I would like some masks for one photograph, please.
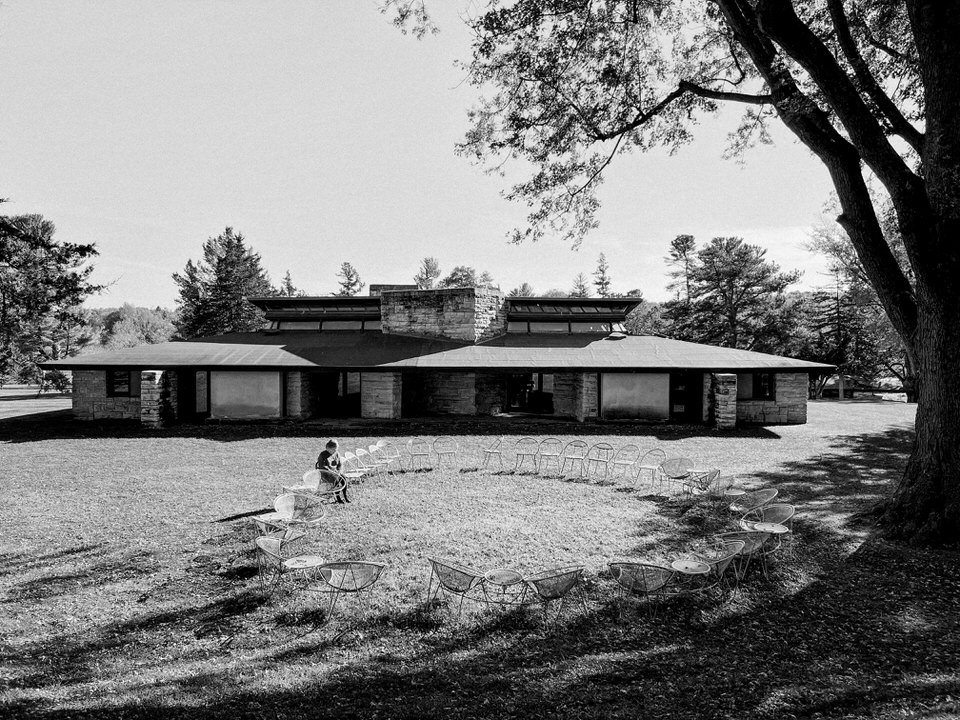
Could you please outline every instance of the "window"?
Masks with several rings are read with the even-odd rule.
[[[283,330],[319,330],[320,325],[319,321],[279,321],[278,325],[278,329]]]
[[[572,333],[607,333],[611,331],[611,325],[607,322],[571,322],[571,329]]]
[[[344,330],[363,330],[363,321],[359,320],[324,320],[322,328],[323,331]]]
[[[526,334],[528,331],[528,323],[524,321],[509,321],[507,325],[507,333],[519,333]]]
[[[737,400],[776,400],[775,373],[743,373],[737,375]]]
[[[366,320],[363,324],[363,329],[367,331],[381,331],[382,325],[381,320]]]
[[[530,333],[569,333],[569,327],[567,322],[538,322],[530,321]]]
[[[139,373],[134,371],[124,370],[110,370],[106,372],[106,393],[108,397],[140,397]]]

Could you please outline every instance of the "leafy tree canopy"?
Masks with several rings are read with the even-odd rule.
[[[489,272],[485,271],[479,274],[475,268],[461,265],[456,267],[445,277],[438,283],[441,288],[493,287],[493,279]]]
[[[334,295],[347,297],[354,296],[360,293],[366,285],[361,280],[358,271],[348,262],[343,262],[340,269],[337,274],[339,281],[339,289]]]

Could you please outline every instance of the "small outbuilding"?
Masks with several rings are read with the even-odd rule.
[[[346,417],[397,419],[430,415],[487,415],[518,413],[571,418],[714,424],[728,428],[740,423],[793,424],[806,422],[809,375],[833,371],[832,366],[772,355],[647,336],[629,336],[622,331],[626,316],[641,300],[628,298],[505,298],[498,290],[486,288],[427,290],[379,290],[380,295],[368,297],[262,297],[249,300],[265,312],[266,324],[261,331],[150,345],[53,361],[45,366],[73,371],[73,411],[79,419],[136,418],[151,426],[174,421]]]

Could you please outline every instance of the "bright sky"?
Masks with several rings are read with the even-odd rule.
[[[702,242],[719,235],[737,235],[769,249],[768,256],[787,269],[804,269],[804,287],[826,283],[822,263],[801,247],[831,191],[825,169],[781,129],[775,135],[776,147],[752,150],[743,165],[721,159],[727,133],[736,127],[736,113],[702,124],[695,144],[675,155],[624,156],[612,167],[604,189],[600,228],[575,251],[558,241],[515,246],[504,235],[525,216],[525,209],[501,198],[502,179],[488,176],[452,151],[467,127],[466,112],[476,96],[453,63],[469,56],[469,35],[448,1],[432,3],[442,34],[419,41],[401,34],[377,9],[376,0],[278,1],[223,0],[135,3],[124,0],[3,0],[0,11],[0,196],[11,200],[0,207],[4,214],[40,213],[55,223],[59,240],[98,244],[95,279],[112,287],[89,305],[174,305],[177,290],[170,276],[199,255],[203,241],[229,225],[244,233],[277,284],[289,268],[295,284],[314,295],[333,292],[340,262],[350,260],[367,283],[409,283],[424,256],[437,256],[445,273],[459,263],[490,271],[505,292],[525,281],[541,292],[554,287],[569,288],[577,272],[591,273],[601,250],[607,254],[616,292],[639,287],[649,299],[665,299],[667,247],[674,235],[690,232]]]

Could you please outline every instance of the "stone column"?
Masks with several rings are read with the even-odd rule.
[[[401,415],[402,381],[400,372],[370,372],[361,374],[361,418],[399,419]]]
[[[598,379],[597,373],[580,373],[575,378],[574,384],[576,405],[575,410],[575,417],[577,421],[582,422],[588,418],[596,418],[599,414]]]
[[[713,420],[717,429],[735,429],[737,419],[737,375],[730,373],[718,373],[712,375],[712,398]]]
[[[142,370],[141,375],[141,399],[140,420],[143,425],[152,428],[159,428],[161,424],[161,414],[160,410],[161,400],[161,387],[163,371],[155,370]]]

